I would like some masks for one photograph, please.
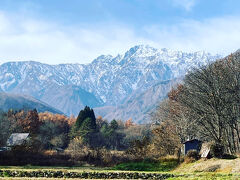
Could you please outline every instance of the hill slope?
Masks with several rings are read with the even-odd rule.
[[[20,95],[5,93],[0,93],[0,109],[4,111],[8,111],[10,109],[18,110],[23,109],[29,110],[32,109],[37,109],[38,112],[43,112],[47,111],[52,113],[63,114],[62,112],[52,107],[51,107],[45,103],[28,96],[24,96]]]
[[[56,86],[52,85],[45,91],[45,95],[41,98],[41,100],[58,109],[60,109],[65,113],[69,115],[71,114],[78,115],[79,111],[85,107],[87,105],[91,107],[94,107],[101,106],[101,102],[92,94],[77,86],[70,85],[68,86]]]
[[[231,173],[240,173],[240,158],[234,159],[217,159],[214,158],[206,160],[202,159],[201,159],[193,163],[191,163],[187,164],[183,163],[177,168],[172,172],[181,173],[185,173],[204,172],[212,172]]]

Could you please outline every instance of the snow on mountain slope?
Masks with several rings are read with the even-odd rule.
[[[103,55],[98,57],[91,63],[85,65],[79,64],[68,64],[50,65],[32,61],[14,62],[10,62],[0,65],[0,89],[6,92],[12,92],[22,94],[27,94],[41,100],[50,102],[50,106],[59,107],[60,97],[58,93],[66,95],[69,94],[69,100],[65,98],[66,107],[65,105],[63,112],[68,114],[73,113],[76,115],[77,109],[71,112],[70,104],[74,102],[75,106],[79,105],[79,111],[83,104],[91,105],[91,107],[108,106],[118,106],[126,101],[133,92],[143,93],[158,82],[170,80],[185,75],[189,69],[203,65],[215,60],[220,57],[218,55],[214,56],[208,53],[202,52],[187,53],[179,51],[175,51],[166,49],[156,49],[149,46],[139,45],[130,49],[124,54],[114,57],[110,55]],[[76,87],[85,91],[91,94],[92,104],[80,102],[82,94],[77,90],[73,93],[73,89],[68,87]],[[79,100],[75,102],[71,101],[71,97],[75,97],[77,93]],[[56,90],[60,87],[61,91],[57,91],[50,96],[47,94],[54,91],[54,86]],[[57,98],[59,101],[55,101]]]

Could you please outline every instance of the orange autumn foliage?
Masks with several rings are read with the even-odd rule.
[[[129,119],[125,122],[125,128],[130,128],[128,127],[134,126],[137,124],[133,123],[132,118],[131,118]]]
[[[60,123],[66,123],[71,126],[72,125],[76,122],[76,118],[73,116],[68,117],[64,115],[58,114],[54,114],[47,112],[43,112],[45,113],[39,113],[39,117],[40,121],[44,122],[45,121],[47,120]]]

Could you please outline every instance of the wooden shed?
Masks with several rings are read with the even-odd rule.
[[[183,143],[183,152],[185,156],[189,150],[195,150],[199,152],[201,147],[201,143],[202,143],[200,140],[196,139],[191,139],[193,140],[189,140]]]

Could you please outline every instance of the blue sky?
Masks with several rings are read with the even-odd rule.
[[[148,44],[157,48],[169,48],[174,50],[193,51],[204,50],[214,54],[218,53],[226,55],[240,48],[240,1],[236,0],[0,0],[0,62],[23,60],[35,60],[50,64],[67,63],[88,63],[101,54],[109,54],[116,55],[119,53],[123,53],[132,46],[140,44]]]

